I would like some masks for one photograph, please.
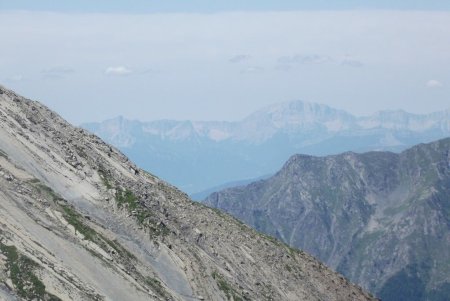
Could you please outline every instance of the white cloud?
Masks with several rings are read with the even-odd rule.
[[[161,72],[162,71],[150,68],[147,68],[140,71],[137,71],[138,74],[143,74],[141,75],[148,74],[157,74]]]
[[[67,67],[62,66],[58,66],[56,67],[52,67],[41,71],[42,76],[47,79],[59,79],[64,77],[67,75],[74,73],[74,69]]]
[[[280,71],[282,71],[287,72],[292,70],[292,65],[288,64],[279,64],[275,66],[275,70]]]
[[[118,66],[112,67],[113,66],[106,68],[105,73],[106,75],[119,76],[126,76],[132,73],[132,70],[124,66]]]
[[[353,58],[349,56],[345,56],[345,57],[341,59],[327,55],[313,54],[307,55],[303,55],[297,54],[292,56],[283,56],[278,58],[278,62],[279,66],[285,66],[280,69],[286,69],[286,66],[290,68],[292,65],[299,64],[310,64],[317,65],[328,64],[332,64],[351,67],[362,67],[363,63],[360,61]]]
[[[342,66],[355,67],[355,68],[362,67],[364,64],[360,61],[355,59],[349,58],[344,58],[340,63]]]
[[[334,61],[331,57],[323,55],[316,54],[308,55],[297,55],[299,54],[292,56],[285,56],[278,58],[278,62],[282,64],[292,64],[296,63],[305,64],[319,64],[330,63]]]
[[[250,55],[242,54],[238,55],[237,55],[229,59],[229,62],[234,63],[239,63],[244,61],[248,61],[251,57]]]
[[[241,71],[242,74],[255,73],[260,73],[264,71],[264,68],[263,68],[259,66],[250,66],[242,70]]]
[[[73,73],[74,71],[74,69],[68,67],[60,66],[56,66],[58,67],[54,67],[46,69],[43,70],[42,73],[55,73],[66,74]]]
[[[429,88],[439,88],[443,86],[442,82],[439,81],[434,79],[432,79],[426,82],[426,87]]]

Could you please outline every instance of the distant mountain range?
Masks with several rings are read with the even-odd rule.
[[[400,111],[382,111],[370,116],[358,117],[325,105],[297,101],[270,106],[256,112],[239,122],[199,121],[182,121],[164,120],[145,122],[130,120],[120,117],[98,123],[88,123],[80,125],[98,135],[121,150],[144,168],[154,172],[190,194],[209,189],[227,182],[250,179],[273,173],[293,154],[300,153],[315,155],[325,155],[348,151],[362,152],[372,150],[400,151],[419,142],[429,142],[450,135],[450,110],[423,115],[418,115]]]
[[[276,237],[295,247],[300,248],[312,254],[353,281],[361,285],[385,301],[441,301],[450,300],[450,137],[427,144],[420,144],[398,154],[390,152],[371,152],[360,154],[349,152],[338,155],[319,157],[304,155],[293,155],[281,170],[272,177],[243,186],[227,189],[211,194],[204,203],[227,212],[258,230]],[[415,118],[425,120],[424,116]]]

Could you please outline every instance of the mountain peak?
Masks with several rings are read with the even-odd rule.
[[[257,142],[265,141],[279,132],[283,132],[288,133],[296,131],[330,131],[332,132],[344,130],[350,127],[354,121],[354,117],[344,111],[334,109],[326,105],[313,103],[298,100],[294,101],[281,103],[269,106],[258,111],[250,115],[242,121],[241,125],[242,129],[238,133],[238,139],[252,139]]]
[[[321,117],[326,114],[341,113],[345,113],[344,111],[340,111],[330,107],[330,106],[323,104],[314,103],[301,100],[295,100],[293,101],[280,103],[271,105],[261,109],[250,115],[246,118],[252,118],[252,116],[270,115],[274,117],[283,116],[300,116],[305,117],[309,116],[314,117]]]

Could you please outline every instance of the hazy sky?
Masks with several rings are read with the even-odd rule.
[[[450,108],[450,1],[205,1],[146,1],[142,0],[126,1],[6,1],[0,0],[0,84],[16,90],[30,98],[40,100],[74,123],[107,119],[119,115],[144,120],[163,119],[236,120],[261,107],[273,103],[298,99],[323,103],[357,114],[369,114],[381,109],[403,109],[410,112],[423,113]]]

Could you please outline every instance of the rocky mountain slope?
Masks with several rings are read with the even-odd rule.
[[[386,301],[403,300],[450,300],[450,137],[433,143],[417,145],[399,154],[387,152],[371,152],[360,154],[349,152],[338,155],[322,157],[299,155],[292,156],[281,170],[271,178],[240,187],[227,189],[209,196],[204,203],[224,210],[259,230],[279,238],[289,244],[307,251]]]
[[[301,153],[316,155],[325,155],[348,151],[358,151],[381,150],[400,151],[417,143],[433,141],[450,135],[450,110],[424,115],[416,115],[401,111],[383,111],[370,116],[360,117],[323,105],[298,101],[274,105],[260,110],[238,122],[209,122],[164,120],[148,122],[132,121],[121,117],[99,123],[84,124],[82,126],[119,148],[145,169],[151,170],[190,194],[198,192],[233,181],[251,179],[276,172],[292,154]]]
[[[0,86],[0,299],[5,300],[295,300],[374,300],[369,295],[307,254],[289,247],[258,233],[229,216],[189,200],[184,193],[140,169],[114,148],[82,129],[73,127],[40,103],[28,100]]]

